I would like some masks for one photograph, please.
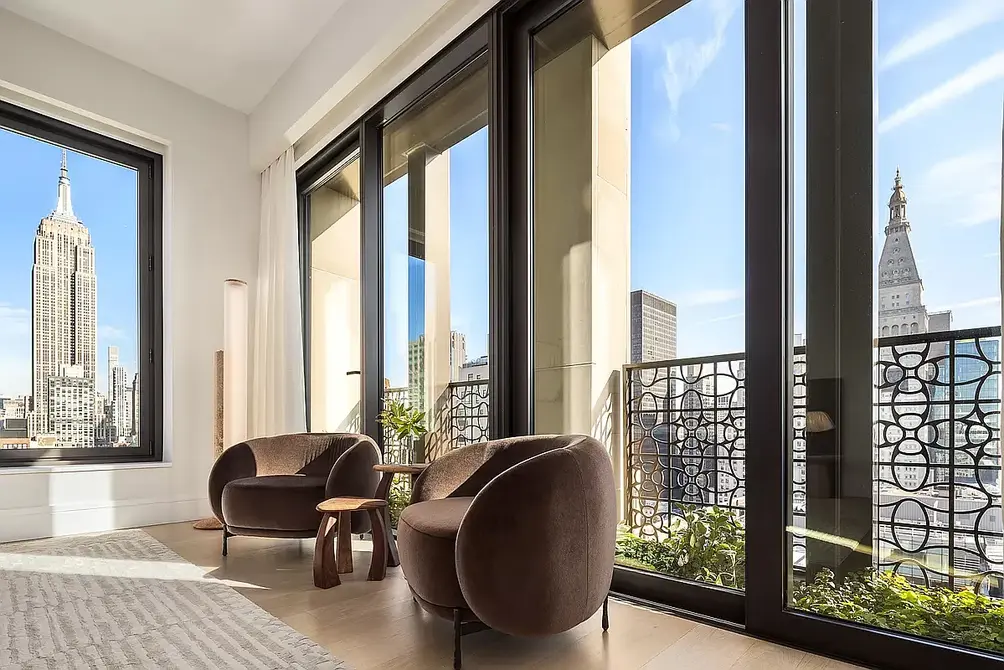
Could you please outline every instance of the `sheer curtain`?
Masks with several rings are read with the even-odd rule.
[[[297,205],[293,149],[289,148],[261,174],[261,218],[256,299],[254,309],[254,348],[251,395],[252,400],[251,437],[305,431],[305,396],[299,267]]]

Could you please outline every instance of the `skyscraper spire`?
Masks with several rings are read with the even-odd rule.
[[[889,227],[900,226],[906,226],[909,231],[909,223],[907,217],[907,198],[903,188],[900,170],[897,167],[893,191],[888,203],[889,209],[889,222],[886,232],[887,236],[890,232]]]
[[[73,212],[71,198],[70,181],[68,175],[66,150],[62,149],[62,155],[60,175],[58,182],[58,191],[57,204],[53,214],[59,216],[70,218],[75,218]]]

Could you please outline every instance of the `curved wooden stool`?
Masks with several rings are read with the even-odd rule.
[[[384,510],[387,505],[386,500],[352,497],[331,498],[317,505],[316,509],[324,514],[316,536],[313,567],[314,585],[320,588],[329,588],[340,584],[339,573],[345,574],[353,572],[350,513],[360,511],[367,511],[371,520],[373,539],[373,548],[368,580],[383,580],[386,574],[387,560],[387,530],[384,520]],[[337,555],[335,549],[335,528],[337,524]]]

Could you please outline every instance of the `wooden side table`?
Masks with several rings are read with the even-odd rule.
[[[404,474],[411,475],[412,481],[427,468],[429,464],[379,464],[372,467],[376,471],[383,474],[377,488],[375,497],[387,501],[388,505],[384,508],[384,515],[388,548],[387,555],[387,566],[396,567],[400,565],[398,549],[391,525],[389,506],[389,495],[394,476],[398,474]]]
[[[316,538],[313,567],[314,586],[326,589],[340,584],[339,573],[345,574],[353,571],[351,536],[351,512],[367,511],[371,520],[373,537],[373,548],[368,580],[375,581],[385,579],[387,563],[387,527],[385,523],[387,500],[351,497],[330,498],[317,505],[316,509],[323,514]],[[337,519],[337,554],[335,546],[335,528]]]

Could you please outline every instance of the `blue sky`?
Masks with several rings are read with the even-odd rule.
[[[31,279],[34,237],[40,220],[55,208],[60,164],[60,147],[0,129],[0,395],[29,394],[31,382]],[[120,347],[120,362],[127,368],[130,380],[136,369],[137,322],[136,241],[136,176],[133,170],[69,150],[68,163],[74,212],[89,229],[96,255],[98,324],[98,367],[96,383],[98,390],[107,389],[107,347],[112,345]]]
[[[740,0],[695,0],[632,39],[631,106],[631,285],[664,296],[678,304],[678,354],[690,356],[741,351],[744,347],[744,168],[744,94],[743,8]],[[929,310],[952,309],[956,329],[1000,324],[999,254],[1000,238],[1001,130],[1004,81],[1004,0],[879,0],[876,9],[874,252],[876,263],[884,241],[888,198],[897,166],[901,169],[909,202],[912,236]],[[484,130],[451,150],[451,317],[454,329],[467,333],[469,357],[480,354],[487,335],[487,148]],[[407,340],[421,332],[422,263],[405,259],[406,178],[385,189],[388,251],[388,288],[387,374],[394,384],[406,384]],[[795,331],[811,337],[805,330],[805,68],[804,1],[796,3],[795,70]],[[411,271],[411,315],[402,296],[410,294],[405,267]]]
[[[742,350],[744,345],[744,141],[743,10],[741,0],[695,0],[632,39],[631,286],[659,294],[678,304],[680,357]],[[1000,324],[999,256],[1000,238],[1001,124],[1004,86],[1004,0],[881,0],[877,3],[874,234],[876,260],[881,250],[889,191],[897,167],[901,168],[908,199],[914,245],[929,310],[953,309],[955,328]],[[53,209],[60,154],[56,148],[0,130],[0,393],[25,392],[30,378],[30,281],[31,245],[37,221]],[[120,346],[129,371],[135,370],[135,265],[129,262],[135,243],[135,185],[131,171],[73,153],[69,156],[75,210],[92,231],[98,258],[99,361],[110,343]],[[451,327],[466,334],[469,358],[486,353],[488,314],[487,133],[484,128],[452,148],[450,172]],[[420,306],[427,269],[406,254],[407,177],[385,188],[386,375],[397,385],[407,381],[407,342],[424,331]],[[796,203],[795,331],[804,333],[804,195],[804,1],[796,4]],[[97,387],[105,386],[102,362]]]

